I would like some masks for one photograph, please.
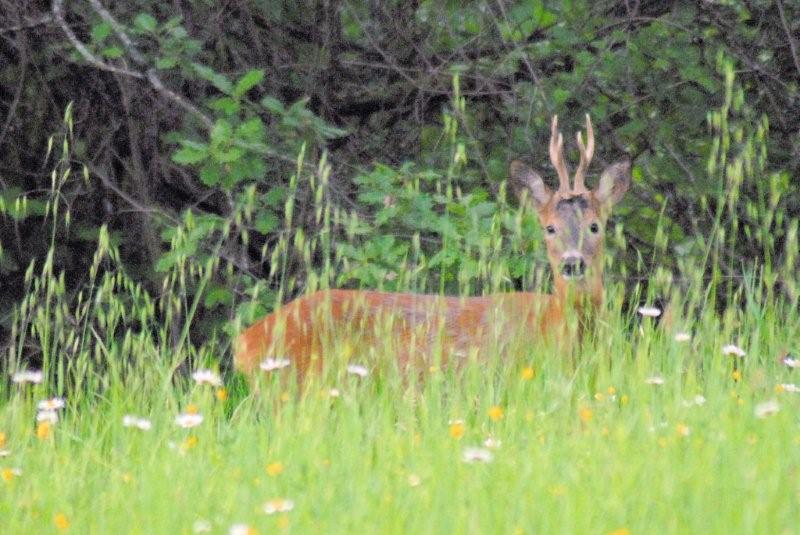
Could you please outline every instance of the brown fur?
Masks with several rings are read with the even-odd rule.
[[[566,186],[561,137],[554,117],[551,144],[551,157],[562,181],[558,191],[551,190],[537,173],[519,161],[511,162],[510,173],[512,184],[529,195],[543,228],[554,231],[545,235],[548,256],[554,275],[554,294],[511,293],[477,297],[456,297],[349,290],[325,290],[300,297],[281,307],[241,333],[235,343],[235,365],[242,373],[253,374],[265,358],[288,358],[301,378],[311,370],[320,370],[337,352],[347,358],[370,352],[380,355],[395,355],[399,369],[420,368],[504,351],[512,339],[539,343],[546,339],[565,349],[570,346],[565,316],[573,309],[582,321],[603,303],[603,233],[612,205],[622,197],[630,181],[630,163],[622,162],[610,166],[602,175],[598,187],[591,191],[583,188],[583,177],[576,181],[576,189]],[[562,272],[565,254],[586,264],[585,275],[579,280],[567,280]],[[584,173],[593,152],[593,133],[587,116],[588,150],[579,138],[581,161],[578,172]]]

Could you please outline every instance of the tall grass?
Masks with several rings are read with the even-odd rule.
[[[797,221],[786,221],[785,251],[777,251],[766,230],[774,228],[774,194],[752,208],[767,262],[735,264],[728,254],[739,188],[758,179],[757,154],[764,127],[739,135],[733,120],[737,98],[732,89],[725,106],[709,115],[716,144],[708,172],[719,177],[715,223],[692,254],[681,258],[678,276],[659,269],[646,287],[609,280],[604,310],[574,363],[566,363],[532,339],[517,340],[515,352],[476,356],[459,371],[431,365],[419,380],[396,372],[391,354],[373,355],[369,375],[361,378],[333,365],[298,388],[290,368],[265,375],[252,391],[227,370],[227,341],[214,337],[196,344],[190,330],[207,288],[233,273],[222,253],[232,233],[246,226],[251,208],[243,202],[199,253],[185,246],[205,230],[190,214],[172,235],[173,260],[155,297],[126,275],[111,235],[102,228],[93,262],[80,293],[67,296],[63,275],[54,271],[53,255],[28,269],[26,297],[17,309],[0,392],[0,520],[5,533],[189,533],[207,528],[221,534],[241,523],[261,533],[283,530],[299,533],[626,533],[798,533],[800,441],[798,378],[791,364],[798,354]],[[323,159],[315,173],[308,173],[301,154],[285,208],[284,231],[263,251],[273,272],[253,293],[271,291],[280,302],[301,284],[310,289],[337,285],[337,276],[353,267],[352,258],[341,256],[334,238],[357,245],[366,222],[332,204],[326,194],[330,170]],[[501,206],[476,245],[464,244],[465,269],[455,277],[458,293],[510,289],[506,251],[528,247],[523,213]],[[394,287],[437,292],[446,286],[431,266],[431,252],[414,236],[405,262],[396,267]],[[71,176],[69,112],[48,211],[54,226],[69,224],[57,192]],[[462,197],[452,180],[467,156],[454,135],[458,117],[445,121],[453,143],[453,166],[433,187],[455,203]],[[623,306],[625,300],[649,302],[658,294],[670,295],[670,316],[658,325]],[[310,209],[320,231],[308,237],[296,225],[299,183],[310,181]],[[55,396],[67,399],[56,424],[36,423],[38,401]],[[225,385],[196,385],[188,371],[201,368],[222,369]],[[18,385],[9,376],[28,366],[42,367],[43,383]],[[267,515],[263,504],[278,499],[293,500],[292,510]],[[175,423],[180,413],[202,414],[202,424],[186,430]],[[149,419],[149,431],[123,426],[125,414]],[[609,231],[609,245],[625,246],[621,226]],[[543,289],[541,271],[526,274],[526,286]],[[741,358],[722,349],[733,343],[746,353]],[[613,247],[608,256],[609,273],[615,272]],[[297,271],[310,274],[301,282],[290,278]],[[669,250],[663,231],[660,251]]]

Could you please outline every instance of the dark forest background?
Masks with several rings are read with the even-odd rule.
[[[592,172],[626,154],[633,158],[633,187],[616,213],[608,237],[616,263],[610,277],[633,285],[649,279],[657,266],[679,279],[689,265],[736,280],[757,269],[773,277],[776,289],[797,300],[795,255],[800,187],[800,3],[786,0],[654,1],[344,1],[40,1],[0,0],[0,330],[8,336],[16,306],[30,288],[31,272],[49,261],[63,278],[63,291],[74,296],[86,284],[98,242],[105,234],[119,253],[115,266],[155,297],[166,292],[165,274],[212,257],[219,260],[203,283],[182,286],[187,293],[203,292],[194,328],[199,336],[238,317],[246,320],[312,285],[309,272],[335,257],[330,285],[395,289],[410,287],[395,267],[425,255],[423,283],[412,284],[415,291],[463,291],[464,272],[490,277],[462,251],[482,248],[481,235],[514,200],[504,192],[509,161],[522,157],[554,178],[547,154],[550,116],[558,113],[573,166],[578,157],[572,138],[590,112],[598,143]],[[534,218],[523,229],[524,244],[508,251],[506,288],[523,287],[543,260]],[[485,291],[489,283],[470,286],[470,292]]]

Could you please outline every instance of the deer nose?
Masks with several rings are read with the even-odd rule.
[[[561,269],[562,275],[568,278],[580,278],[584,276],[586,267],[585,262],[581,256],[566,256],[562,258]]]

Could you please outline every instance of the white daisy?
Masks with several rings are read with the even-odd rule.
[[[179,426],[183,428],[190,428],[195,427],[201,424],[203,420],[203,415],[196,413],[182,413],[176,416],[175,423]]]
[[[339,398],[341,394],[339,389],[335,388],[331,388],[328,392],[329,397],[334,398]]]
[[[269,372],[281,369],[287,367],[291,365],[291,361],[289,359],[281,358],[268,358],[260,363],[260,369],[264,371]]]
[[[222,381],[219,375],[213,371],[208,369],[199,369],[192,373],[192,377],[196,383],[201,385],[206,384],[213,386],[222,386]]]
[[[691,340],[691,334],[687,332],[679,332],[674,335],[674,339],[675,341],[680,343],[687,342]]]
[[[779,387],[780,387],[782,391],[793,393],[797,393],[800,392],[800,387],[799,387],[795,384],[791,383],[788,383],[784,384],[780,384]]]
[[[356,364],[348,364],[347,367],[347,373],[361,377],[365,377],[369,374],[368,369],[364,366]]]
[[[65,402],[63,398],[54,397],[54,398],[43,400],[38,403],[37,408],[41,411],[55,411],[53,410],[61,409],[65,407]]]
[[[12,381],[17,384],[23,384],[27,383],[38,384],[42,383],[43,379],[43,372],[39,370],[24,370],[17,372],[12,375]]]
[[[755,416],[759,418],[765,418],[776,413],[780,410],[780,405],[774,400],[768,400],[770,401],[763,402],[756,405],[755,410]]]
[[[487,449],[481,448],[471,447],[464,449],[462,456],[462,461],[468,463],[490,463],[493,459],[493,453]]]
[[[733,344],[729,344],[722,347],[722,353],[729,356],[733,356],[741,358],[746,355],[745,351],[741,348]]]
[[[277,513],[283,513],[291,511],[294,507],[294,502],[289,499],[277,498],[279,499],[274,499],[267,502],[263,505],[263,509],[266,514],[271,515]]]
[[[662,314],[662,310],[660,308],[648,306],[642,306],[638,308],[638,313],[644,317],[649,317],[653,318],[658,317]]]
[[[9,450],[2,449],[1,451],[0,449],[0,457],[7,457],[11,455],[11,451]]]
[[[51,424],[56,424],[59,420],[58,413],[54,410],[41,410],[37,412],[36,419],[37,422],[47,422]]]
[[[212,528],[211,522],[207,520],[203,519],[197,519],[193,524],[193,529],[192,527],[194,533],[206,533],[211,532]]]
[[[684,400],[682,404],[686,407],[699,406],[705,405],[706,399],[703,395],[699,394],[693,398],[689,400]]]
[[[659,386],[664,384],[664,380],[662,377],[658,376],[652,376],[645,379],[645,384]]]
[[[123,415],[122,425],[125,427],[134,427],[143,431],[151,430],[152,424],[150,420],[132,415]]]
[[[489,449],[499,449],[502,444],[503,443],[499,440],[493,437],[487,437],[484,442],[484,446]]]
[[[252,535],[256,533],[255,529],[251,528],[248,524],[238,523],[233,525],[229,529],[229,535]]]
[[[781,363],[788,367],[793,368],[800,368],[800,359],[797,358],[788,353],[780,359]]]

